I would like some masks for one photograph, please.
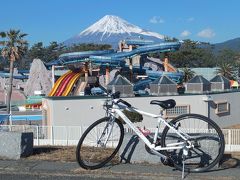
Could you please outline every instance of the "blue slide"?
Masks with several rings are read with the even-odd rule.
[[[167,42],[165,43],[153,44],[141,46],[133,50],[128,52],[124,52],[114,53],[98,56],[93,55],[88,58],[95,63],[104,64],[104,63],[108,63],[109,65],[113,65],[118,64],[124,62],[126,58],[131,58],[138,55],[142,55],[150,53],[159,52],[166,52],[175,51],[179,49],[181,44],[178,42]]]
[[[73,63],[90,61],[94,64],[102,65],[103,66],[107,65],[112,66],[118,66],[125,67],[125,59],[127,58],[131,58],[138,55],[142,55],[150,53],[158,52],[162,53],[165,52],[169,52],[176,51],[180,48],[181,44],[180,42],[169,42],[157,43],[157,44],[152,41],[146,40],[125,40],[126,43],[132,45],[136,45],[140,46],[136,48],[131,51],[125,52],[117,52],[113,50],[93,51],[79,52],[67,53],[63,54],[59,57],[58,62],[64,65]],[[182,79],[183,75],[183,73],[179,72],[165,72],[159,71],[145,70],[146,74],[148,75],[150,79],[155,79],[162,76],[163,74],[166,75],[172,79],[176,82],[178,82]]]

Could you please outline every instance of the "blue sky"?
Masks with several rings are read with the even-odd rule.
[[[4,0],[0,0],[1,7],[0,26],[0,31],[6,31],[11,28],[15,29],[19,29],[23,32],[29,34],[27,38],[31,44],[42,42],[47,45],[52,41],[61,42],[79,33],[92,24],[101,18],[106,15],[116,15],[137,26],[149,30],[165,35],[182,39],[190,39],[214,43],[222,42],[233,38],[240,37],[240,1],[238,0],[160,0],[71,0],[14,0],[8,1]]]

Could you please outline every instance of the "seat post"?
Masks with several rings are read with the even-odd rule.
[[[160,108],[160,112],[161,118],[163,115],[164,109],[162,108]]]

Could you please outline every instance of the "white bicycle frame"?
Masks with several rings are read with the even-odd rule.
[[[142,139],[145,144],[153,151],[157,154],[161,156],[165,156],[161,154],[157,151],[165,150],[182,149],[190,148],[194,145],[186,138],[190,138],[190,136],[183,132],[172,127],[162,116],[162,114],[158,115],[153,114],[143,111],[139,110],[136,108],[132,107],[128,107],[120,104],[114,103],[111,109],[111,116],[118,118],[119,115],[123,120],[137,135],[140,139]],[[122,111],[124,109],[128,111],[134,112],[138,112],[140,114],[150,117],[154,119],[157,119],[158,125],[156,128],[154,135],[153,143],[151,143],[141,131],[132,123]],[[182,141],[184,142],[172,143],[167,145],[167,147],[157,146],[154,144],[156,143],[159,132],[161,122],[162,123],[163,123],[167,126],[175,133],[184,140]],[[114,98],[113,102],[117,102],[119,100],[115,99]]]

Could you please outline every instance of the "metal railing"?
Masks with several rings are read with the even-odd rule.
[[[53,146],[76,146],[81,136],[88,126],[48,126],[26,125],[1,125],[0,127],[0,131],[31,132],[33,132],[34,140],[34,146],[50,145]],[[225,139],[225,151],[229,152],[240,151],[240,129],[222,129]],[[128,128],[125,128],[125,132],[132,132],[132,130]],[[153,132],[156,129],[150,128],[149,130]]]

